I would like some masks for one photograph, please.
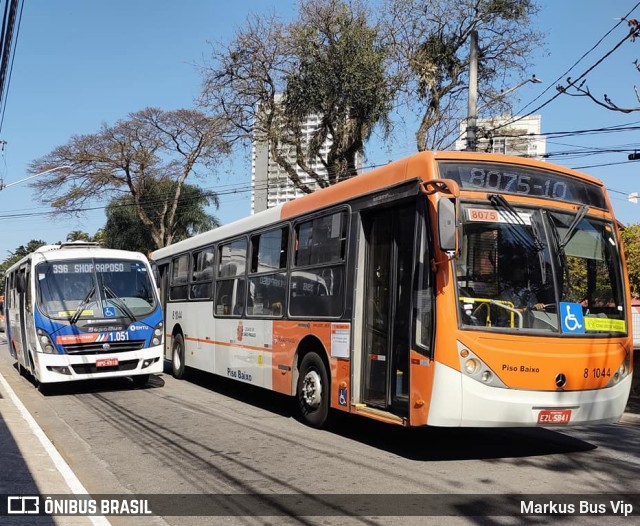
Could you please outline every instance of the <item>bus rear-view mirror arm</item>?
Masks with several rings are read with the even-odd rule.
[[[459,192],[459,187],[456,181],[449,179],[435,179],[423,182],[422,186],[422,190],[425,195],[431,195],[435,193],[448,194],[445,196],[440,196],[437,206],[437,217],[439,248],[450,257],[456,257],[459,248],[458,235],[458,223],[457,216]]]

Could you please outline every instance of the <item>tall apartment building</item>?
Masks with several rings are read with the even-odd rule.
[[[542,160],[546,152],[546,138],[540,135],[541,129],[541,115],[531,115],[524,117],[504,116],[485,119],[477,119],[477,151],[527,157]],[[466,137],[467,121],[463,120],[460,124],[460,136],[456,143],[456,150],[466,150]]]
[[[295,187],[285,171],[271,157],[267,143],[254,141],[252,145],[252,188],[251,213],[255,213],[278,205],[304,195],[304,193]],[[313,132],[317,130],[320,122],[318,116],[310,116],[302,127],[303,139],[303,145],[307,145],[312,136]],[[295,160],[295,151],[283,151],[290,163],[296,167],[296,171],[301,180],[308,186],[314,189],[318,188],[317,183],[298,167]],[[326,170],[319,160],[309,162],[310,167],[317,173],[321,175],[326,175]],[[331,142],[327,140],[321,149],[321,155],[327,155]]]

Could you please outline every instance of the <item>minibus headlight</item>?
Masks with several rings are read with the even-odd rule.
[[[153,346],[157,346],[162,344],[163,342],[164,333],[163,324],[161,321],[154,329],[151,343],[152,343]]]
[[[56,348],[47,332],[41,329],[37,329],[37,333],[39,342],[43,352],[51,354],[56,353]]]

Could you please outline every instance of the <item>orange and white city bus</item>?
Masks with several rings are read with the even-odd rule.
[[[594,178],[563,167],[522,158],[466,152],[422,152],[309,195],[156,251],[152,256],[159,268],[161,294],[165,309],[166,354],[178,379],[188,366],[296,397],[303,419],[312,426],[323,426],[331,409],[407,426],[545,426],[614,422],[622,415],[630,392],[632,359],[629,292],[618,229],[603,184]]]

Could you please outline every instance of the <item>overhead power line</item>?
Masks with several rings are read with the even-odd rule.
[[[0,131],[1,133],[4,118],[15,52],[22,14],[23,4],[23,0],[6,0],[2,25],[0,33],[0,105],[2,113],[0,116]]]
[[[621,24],[640,6],[640,2],[637,2],[620,20],[588,51],[565,72],[552,83],[537,97],[516,113],[520,113],[553,87],[580,62],[589,54],[610,34]],[[631,34],[627,34],[609,51],[588,68],[575,79],[572,79],[569,87],[575,84],[584,78],[593,70],[612,54],[625,42],[630,38]],[[508,121],[497,126],[489,131],[494,131],[508,126],[516,122],[534,114],[552,102],[564,93],[559,91],[534,109],[523,115],[519,115]]]

